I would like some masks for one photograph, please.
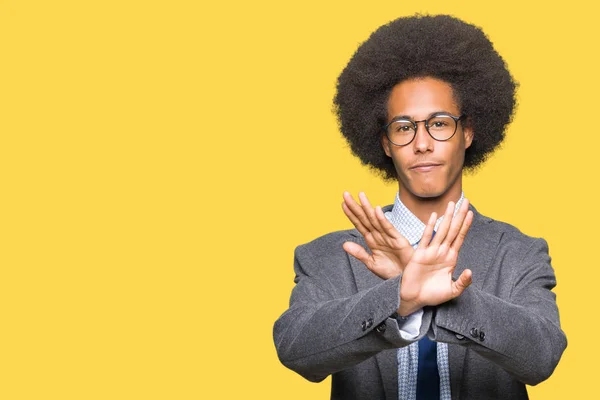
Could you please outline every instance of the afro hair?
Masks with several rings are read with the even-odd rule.
[[[397,19],[377,29],[357,50],[338,78],[334,106],[341,132],[348,142],[353,153],[365,164],[379,172],[385,180],[396,179],[396,171],[391,158],[387,157],[381,145],[381,139],[387,118],[387,104],[390,92],[395,85],[407,79],[425,77],[437,78],[450,84],[462,114],[467,115],[467,122],[474,131],[473,143],[465,152],[464,168],[472,170],[482,164],[504,139],[506,127],[511,122],[516,103],[515,93],[518,85],[509,72],[503,60],[483,31],[479,28],[454,17],[445,15],[432,16],[418,15]]]

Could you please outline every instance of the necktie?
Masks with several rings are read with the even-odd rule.
[[[437,346],[436,342],[432,341],[425,336],[418,343],[419,348],[416,399],[419,400],[440,400],[440,380],[437,363]],[[434,230],[432,238],[436,235]]]
[[[437,344],[426,337],[424,337],[418,342],[419,350],[416,400],[440,400],[440,382],[437,364]]]

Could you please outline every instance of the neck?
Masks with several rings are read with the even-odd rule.
[[[399,192],[399,197],[403,204],[420,220],[426,225],[432,212],[436,212],[438,218],[444,215],[449,202],[451,201],[455,203],[460,199],[462,191],[462,182],[460,181],[447,191],[441,195],[436,197],[419,197],[404,188],[400,185]]]

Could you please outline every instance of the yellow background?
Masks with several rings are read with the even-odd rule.
[[[311,384],[279,364],[272,340],[272,324],[285,309],[293,283],[293,247],[325,233],[351,227],[340,209],[342,191],[365,191],[377,205],[391,203],[397,187],[383,183],[351,156],[338,131],[331,109],[335,80],[359,43],[384,22],[413,12],[452,13],[485,29],[520,84],[518,111],[503,147],[477,174],[466,178],[465,193],[482,213],[518,226],[523,232],[548,239],[559,284],[556,290],[563,327],[570,343],[553,377],[530,391],[532,399],[592,398],[597,393],[598,329],[597,195],[598,154],[598,10],[585,1],[539,2],[512,1],[489,5],[484,2],[414,1],[197,2],[173,1],[4,1],[0,1],[0,399],[196,399],[223,398],[282,399],[329,398],[329,382]]]

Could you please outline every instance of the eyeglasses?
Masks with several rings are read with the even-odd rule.
[[[388,124],[384,127],[388,139],[395,145],[400,146],[404,146],[409,144],[414,140],[418,128],[417,124],[421,122],[425,122],[425,127],[430,136],[437,141],[446,141],[452,138],[456,132],[459,121],[465,117],[465,114],[458,117],[444,113],[436,113],[425,120],[417,121],[404,117],[399,117],[395,118]]]

